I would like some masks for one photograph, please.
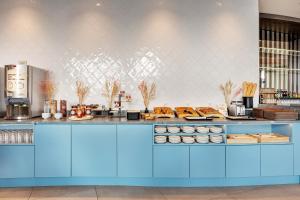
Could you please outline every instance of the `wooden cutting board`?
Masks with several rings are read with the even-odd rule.
[[[290,140],[289,136],[275,133],[270,133],[268,134],[252,134],[252,136],[257,138],[260,143],[288,143]]]
[[[254,144],[258,143],[258,138],[245,134],[228,134],[227,137],[227,144]]]

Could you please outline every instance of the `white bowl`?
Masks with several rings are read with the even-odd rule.
[[[180,132],[180,128],[178,127],[171,126],[167,128],[169,133],[174,133],[175,134]]]
[[[62,118],[63,114],[62,116],[62,113],[55,113],[54,116],[54,118],[58,120]]]
[[[184,126],[183,125],[182,130],[184,133],[190,133],[188,134],[193,133],[195,132],[195,127],[191,126]]]
[[[45,119],[49,119],[51,117],[51,113],[42,113],[42,118]]]
[[[177,143],[181,143],[181,137],[179,136],[169,136],[169,142],[171,143],[175,143],[173,144]]]
[[[224,140],[222,135],[210,135],[210,141],[214,143],[222,143],[223,141]]]
[[[158,133],[163,134],[161,133],[166,133],[167,129],[166,127],[160,126],[156,126],[155,128],[155,132]]]
[[[167,139],[167,137],[165,136],[155,136],[154,141],[155,139],[155,143],[161,143],[159,144],[163,143],[166,143]]]
[[[215,133],[222,133],[223,131],[224,130],[220,127],[210,127],[210,132]]]
[[[184,143],[191,144],[195,142],[195,138],[193,137],[188,137],[184,136],[186,137],[182,137],[182,140]]]
[[[205,134],[209,133],[209,129],[210,130],[208,127],[196,127],[197,132],[200,133]]]

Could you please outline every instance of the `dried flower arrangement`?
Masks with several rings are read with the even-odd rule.
[[[106,98],[109,110],[110,109],[112,109],[113,102],[115,98],[118,94],[120,90],[120,86],[119,82],[115,81],[106,81],[105,84],[105,86],[102,93],[102,96]]]
[[[148,111],[149,106],[150,102],[150,101],[154,99],[156,95],[156,84],[153,82],[150,87],[150,89],[148,89],[149,87],[145,81],[143,81],[139,84],[138,88],[140,91],[143,98],[143,100],[146,111]]]
[[[232,91],[234,86],[233,85],[232,81],[230,80],[228,81],[223,85],[222,83],[220,86],[221,92],[222,90],[225,100],[225,102],[228,108],[230,106],[232,98]]]
[[[44,96],[45,94],[46,100],[50,101],[54,98],[54,94],[56,89],[55,85],[53,81],[50,77],[50,73],[48,72],[47,72],[46,77],[44,81],[41,81],[40,87],[43,94]]]
[[[82,105],[89,91],[89,87],[84,85],[84,83],[80,81],[76,81],[76,91],[79,101],[79,105]]]

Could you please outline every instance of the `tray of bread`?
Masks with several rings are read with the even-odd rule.
[[[93,116],[91,115],[86,115],[80,118],[76,116],[72,116],[68,118],[69,120],[74,121],[80,121],[89,120],[93,119]]]
[[[227,137],[227,143],[230,144],[255,144],[259,142],[258,138],[248,134],[228,134]]]
[[[211,107],[197,107],[196,110],[199,115],[204,117],[211,118],[224,118],[224,116],[217,110]]]
[[[199,117],[198,113],[191,107],[176,107],[175,109],[177,117],[179,118],[192,117]]]
[[[169,107],[154,107],[153,113],[156,118],[174,118],[175,116],[174,111]]]
[[[260,143],[289,143],[290,141],[290,140],[289,136],[281,134],[275,133],[260,133],[258,134],[249,134],[252,136],[257,138]]]

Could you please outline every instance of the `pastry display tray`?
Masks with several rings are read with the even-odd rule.
[[[191,117],[187,116],[183,118],[189,121],[210,121],[214,119],[215,118],[201,117]]]
[[[226,116],[227,119],[232,120],[256,120],[256,118],[247,116]]]

